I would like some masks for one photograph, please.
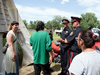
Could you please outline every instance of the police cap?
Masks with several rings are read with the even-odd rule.
[[[69,23],[69,20],[65,19],[63,19],[62,22],[62,24],[67,23]]]
[[[75,17],[71,16],[71,22],[76,22],[76,21],[80,22],[81,20],[81,18],[77,17]]]

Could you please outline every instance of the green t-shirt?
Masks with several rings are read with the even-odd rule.
[[[49,52],[52,51],[51,42],[48,32],[44,31],[40,30],[42,31],[38,31],[37,33],[37,31],[32,34],[30,38],[30,43],[32,46],[33,53],[34,59],[34,64],[47,64],[49,61]]]

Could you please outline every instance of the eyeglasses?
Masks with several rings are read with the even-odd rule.
[[[77,40],[81,40],[81,38],[76,37],[75,39]]]

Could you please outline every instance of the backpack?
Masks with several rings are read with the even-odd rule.
[[[99,50],[100,50],[100,42],[95,42],[94,46],[92,48]]]

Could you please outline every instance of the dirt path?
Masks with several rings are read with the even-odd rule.
[[[19,70],[19,75],[34,75],[34,70],[33,66],[26,66],[28,67],[24,67]],[[53,75],[58,75],[59,72],[60,74],[61,68],[61,64],[59,63],[58,62],[55,66],[54,62],[52,65],[51,63],[51,68],[55,71],[50,74]],[[42,73],[41,71],[41,75],[44,75]]]

